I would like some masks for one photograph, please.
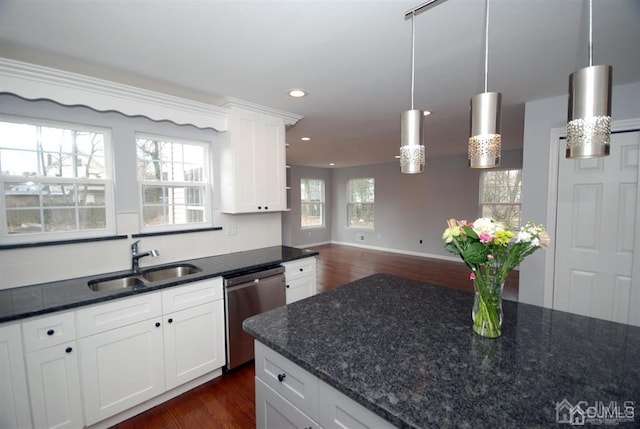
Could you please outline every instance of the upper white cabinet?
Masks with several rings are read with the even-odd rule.
[[[220,174],[222,211],[226,213],[253,213],[282,211],[287,209],[286,185],[285,125],[294,124],[300,117],[290,114],[269,109],[237,100],[227,99],[224,106],[229,108],[228,131],[221,134]]]

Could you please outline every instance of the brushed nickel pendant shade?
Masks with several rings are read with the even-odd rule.
[[[592,0],[589,0],[589,66],[578,70],[571,74],[569,80],[569,88],[567,134],[566,158],[578,159],[609,156],[610,147],[611,121],[612,66],[607,65],[592,65],[593,50],[592,35]]]
[[[502,97],[500,92],[487,92],[488,82],[488,54],[489,0],[486,0],[485,33],[485,57],[484,80],[484,93],[478,94],[470,99],[470,136],[468,144],[468,160],[470,168],[492,168],[500,165],[501,147],[501,105]]]
[[[411,79],[411,110],[406,111],[401,114],[401,135],[400,158],[401,173],[408,174],[422,173],[424,171],[425,159],[425,148],[423,140],[423,111],[414,109],[415,59],[415,11],[411,11],[412,28]]]

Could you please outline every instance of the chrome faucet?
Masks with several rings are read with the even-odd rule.
[[[138,246],[139,240],[134,242],[131,246],[131,254],[132,260],[131,271],[135,274],[139,274],[139,259],[143,257],[148,256],[155,257],[159,255],[158,251],[154,249],[143,253],[138,253]]]

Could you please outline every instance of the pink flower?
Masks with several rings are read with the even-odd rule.
[[[470,276],[470,280],[475,280],[476,278],[475,273],[473,272],[471,272]]]
[[[488,243],[492,241],[491,235],[486,233],[481,233],[480,235],[479,233],[479,238],[480,242],[484,243]]]
[[[488,260],[493,260],[494,258],[495,257],[491,254],[488,254],[487,257]]]

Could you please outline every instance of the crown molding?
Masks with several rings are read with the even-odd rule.
[[[122,84],[74,73],[0,57],[0,92],[11,93],[29,100],[48,99],[64,105],[72,106],[79,105],[86,106],[98,111],[116,111],[129,116],[144,116],[157,121],[167,120],[180,125],[190,124],[200,128],[210,128],[220,131],[227,131],[229,110],[219,106],[198,102]]]
[[[303,116],[265,106],[232,97],[225,97],[217,103],[219,106],[230,109],[236,108],[266,115],[283,119],[285,124],[290,126],[296,124]]]

